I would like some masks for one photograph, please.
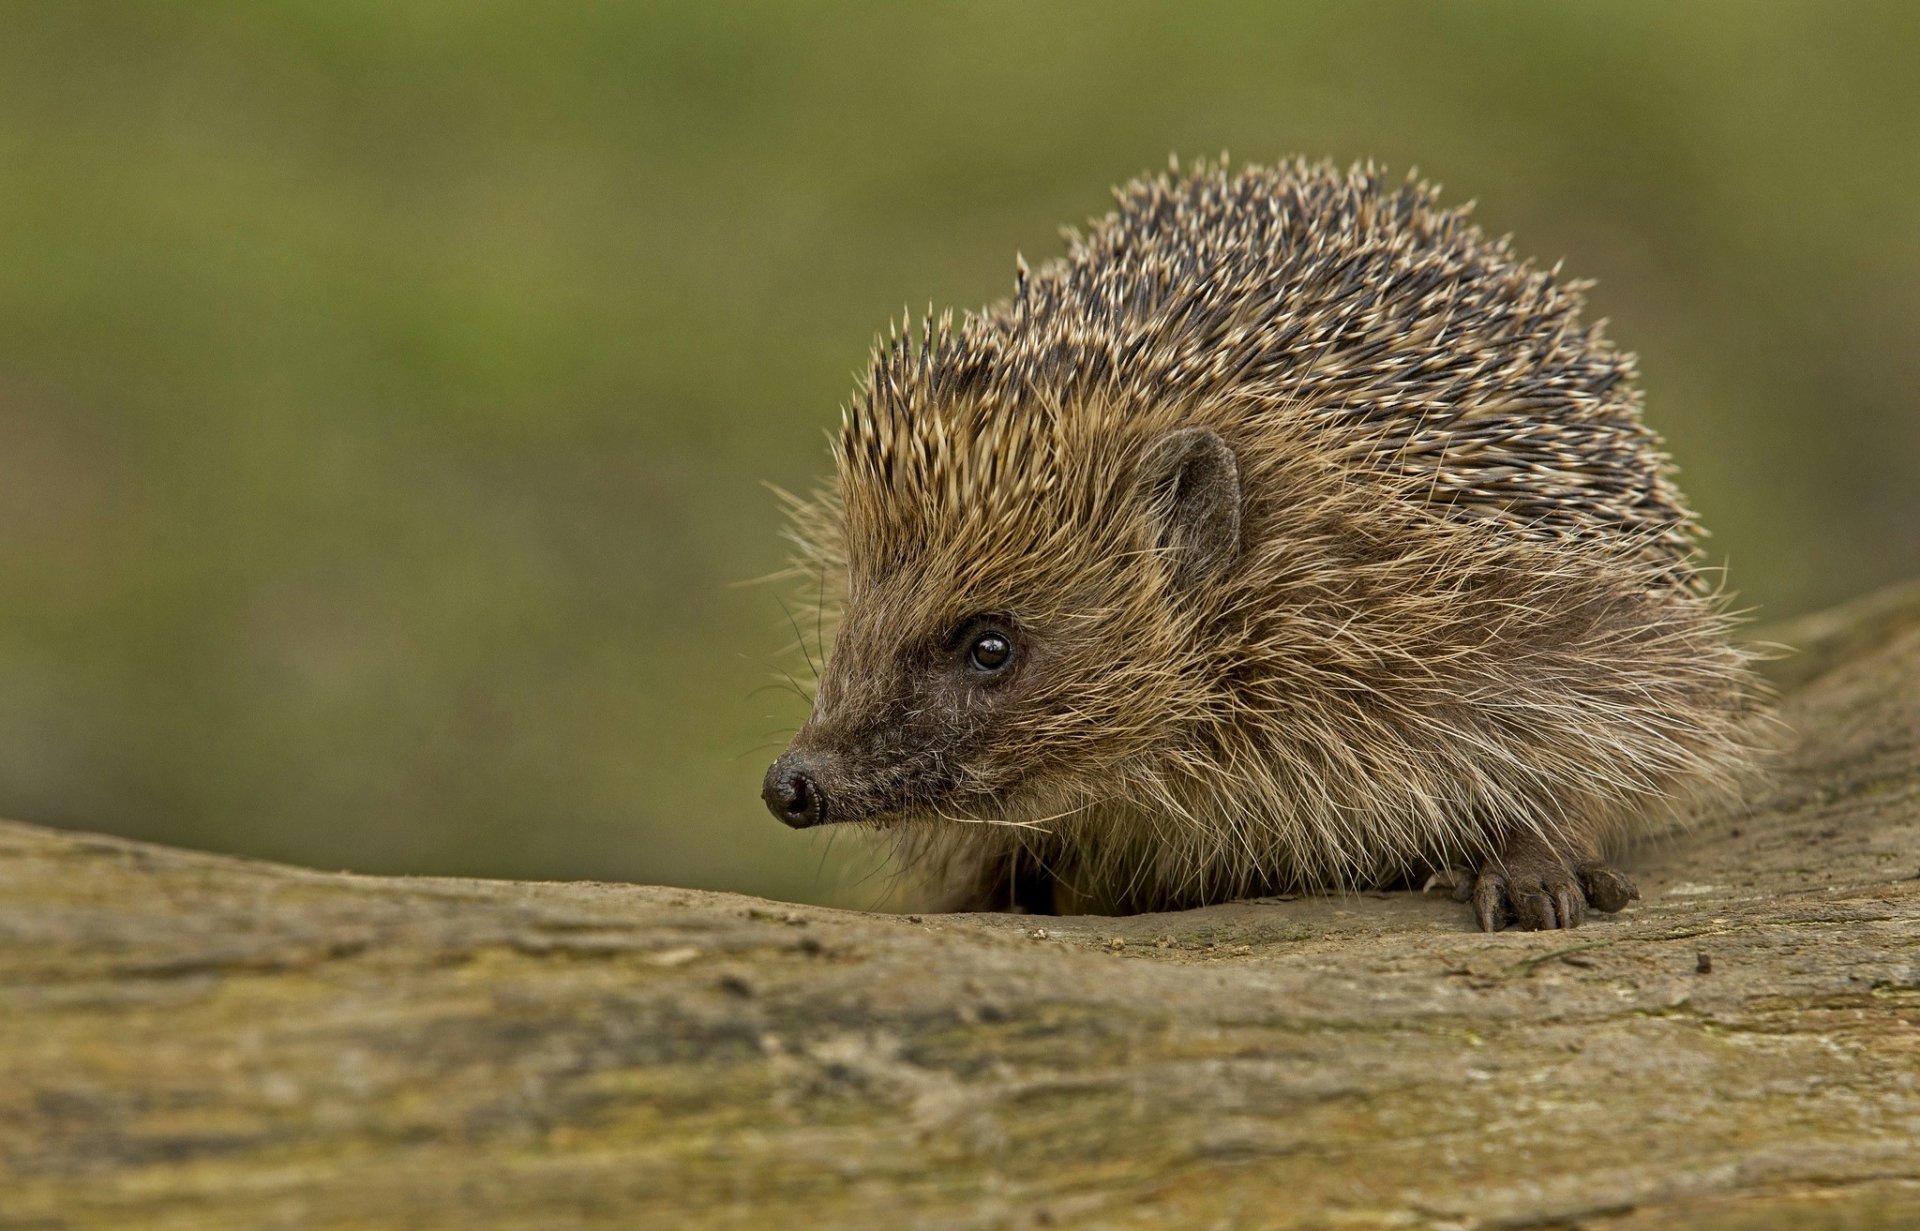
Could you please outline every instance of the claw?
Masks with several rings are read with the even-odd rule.
[[[1518,895],[1514,903],[1514,910],[1520,928],[1524,930],[1551,930],[1557,926],[1552,898],[1542,889]]]
[[[1436,870],[1424,882],[1421,890],[1423,894],[1442,887],[1446,888],[1455,902],[1466,902],[1470,898],[1477,878],[1475,873],[1469,868],[1449,866]]]
[[[1574,886],[1560,886],[1555,891],[1555,905],[1560,927],[1567,928],[1579,927],[1584,921],[1586,901],[1580,889]]]
[[[1482,873],[1474,883],[1471,892],[1474,912],[1480,929],[1485,932],[1495,932],[1504,927],[1509,916],[1507,887],[1504,877],[1496,871],[1489,870]]]

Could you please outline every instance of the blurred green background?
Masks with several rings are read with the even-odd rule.
[[[1052,256],[1057,226],[1105,209],[1109,185],[1180,153],[1414,163],[1525,251],[1599,280],[1593,309],[1642,360],[1650,408],[1745,598],[1782,617],[1920,570],[1920,7],[1904,3],[675,5],[324,0],[235,4],[57,1],[0,9],[0,815],[359,870],[646,880],[854,903],[874,896],[858,861],[770,820],[756,798],[770,743],[802,710],[766,683],[791,637],[773,589],[729,586],[778,566],[778,515],[760,481],[800,486],[825,467],[824,439],[875,331],[904,304],[979,305],[1009,289],[1014,255]]]

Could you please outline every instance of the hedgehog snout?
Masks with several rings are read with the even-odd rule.
[[[793,828],[802,829],[826,823],[830,815],[828,798],[820,783],[821,776],[806,753],[790,750],[776,760],[769,768],[763,782],[762,798],[775,817]]]

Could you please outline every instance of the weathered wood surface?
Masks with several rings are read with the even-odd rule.
[[[332,875],[20,826],[0,826],[0,1228],[265,1228],[1028,1227],[1920,1227],[1920,589],[1906,589],[1781,632],[1807,651],[1779,668],[1793,743],[1746,815],[1718,819],[1637,859],[1644,903],[1573,933],[1478,935],[1451,901],[1403,894],[1266,902],[1118,921],[871,916],[664,888],[368,878]]]

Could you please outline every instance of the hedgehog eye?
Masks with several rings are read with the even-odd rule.
[[[1005,670],[1011,663],[1014,657],[1014,647],[1010,638],[1005,634],[996,630],[986,630],[977,635],[972,641],[967,651],[967,664],[973,670],[985,675],[995,675]]]

